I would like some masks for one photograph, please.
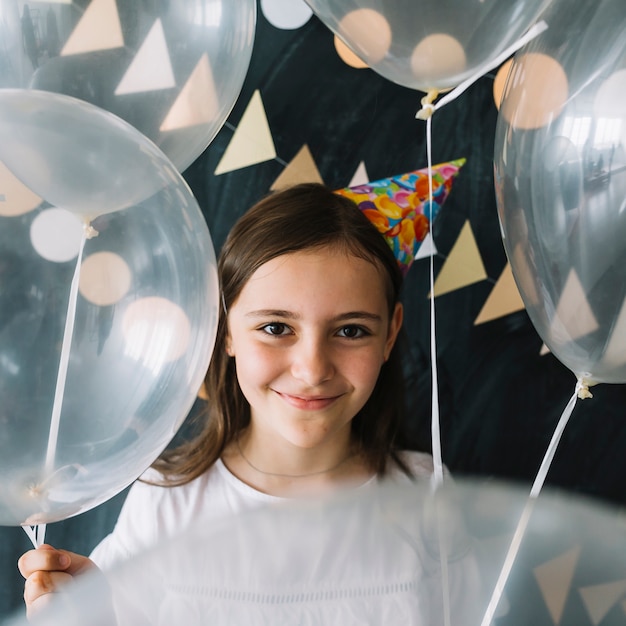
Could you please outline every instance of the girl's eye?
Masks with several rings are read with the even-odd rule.
[[[350,339],[355,339],[363,337],[369,334],[365,329],[359,326],[350,325],[341,328],[338,334],[342,337]]]
[[[265,325],[260,329],[264,332],[270,335],[277,336],[288,334],[290,331],[289,327],[286,324],[273,322]]]

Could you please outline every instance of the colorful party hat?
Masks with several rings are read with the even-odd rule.
[[[352,187],[343,188],[335,192],[353,200],[383,235],[393,250],[403,274],[407,272],[429,230],[430,226],[451,190],[452,184],[467,159],[462,158],[456,160],[439,164],[432,167],[432,202],[429,201],[429,188],[428,169],[426,168]]]

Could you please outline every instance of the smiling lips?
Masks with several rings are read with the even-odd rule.
[[[276,391],[275,393],[288,404],[293,407],[301,410],[312,411],[321,410],[326,408],[333,404],[341,395],[324,397],[318,396],[312,397],[296,396]]]

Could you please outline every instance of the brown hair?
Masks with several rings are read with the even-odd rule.
[[[353,201],[337,194],[320,184],[308,183],[293,186],[267,196],[252,207],[238,220],[230,232],[219,256],[218,267],[222,300],[215,347],[205,381],[209,399],[208,415],[203,415],[196,434],[177,448],[167,450],[154,465],[165,477],[169,485],[183,484],[202,474],[218,460],[226,448],[250,422],[250,408],[237,382],[234,360],[226,354],[227,312],[236,300],[250,277],[262,265],[274,258],[297,251],[332,246],[372,263],[384,274],[390,318],[399,299],[402,277],[396,260],[388,244]],[[382,367],[375,389],[365,405],[352,420],[353,438],[371,469],[380,475],[385,474],[390,457],[405,473],[411,473],[398,455],[398,440],[402,418],[403,395],[402,372],[397,342],[389,358]]]

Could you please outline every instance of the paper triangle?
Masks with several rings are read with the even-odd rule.
[[[336,193],[345,196],[355,202],[381,233],[392,249],[402,272],[406,274],[441,207],[447,198],[455,179],[466,161],[462,158],[432,166],[432,199],[430,193],[429,170],[425,168],[355,186],[339,189]]]
[[[619,601],[626,593],[626,580],[619,581],[580,588],[578,589],[588,614],[594,626],[597,626],[603,620],[606,615]]]
[[[464,225],[458,238],[439,273],[434,285],[434,296],[437,297],[486,279],[487,275],[468,219]]]
[[[249,103],[232,138],[214,172],[217,175],[236,170],[276,158],[276,151],[259,90],[256,90]]]
[[[173,88],[176,84],[161,20],[157,18],[129,67],[122,78],[115,91],[115,95],[120,95]]]
[[[626,364],[626,301],[624,301],[612,330],[611,335],[603,356],[602,362],[613,367],[618,367]]]
[[[541,348],[540,351],[540,356],[543,356],[547,354],[551,353],[550,349],[549,349],[545,343],[543,343]]]
[[[580,547],[575,547],[562,555],[534,568],[534,574],[544,600],[554,623],[559,624],[570,589],[575,569],[580,553]]]
[[[92,0],[61,50],[60,55],[64,56],[123,47],[124,43],[120,21],[115,0]]]
[[[573,268],[569,274],[559,300],[556,311],[551,321],[550,332],[556,342],[563,344],[579,338],[598,329],[598,323],[589,305],[586,295],[576,272]]]
[[[34,193],[25,185],[0,161],[0,216],[13,217],[26,213],[38,207],[41,203],[42,199]]]
[[[525,306],[520,295],[515,282],[510,264],[508,262],[490,294],[473,324],[478,325],[504,316],[525,309]]]
[[[208,124],[215,120],[219,113],[219,101],[210,64],[206,52],[198,62],[167,115],[160,128],[162,132],[175,130],[201,124]]]
[[[351,187],[365,184],[369,181],[369,177],[365,166],[365,162],[361,161],[358,166],[348,186]]]
[[[426,258],[437,254],[437,249],[433,238],[431,233],[429,232],[426,236],[419,248],[416,255],[414,261],[422,258]]]
[[[324,183],[315,162],[307,145],[305,144],[274,182],[270,188],[272,191],[284,188],[295,184],[311,182],[318,183]]]
[[[539,296],[537,291],[535,275],[529,264],[525,251],[521,244],[517,244],[513,252],[511,262],[513,267],[515,267],[515,273],[523,287],[528,303],[533,306],[537,306],[540,302]]]

